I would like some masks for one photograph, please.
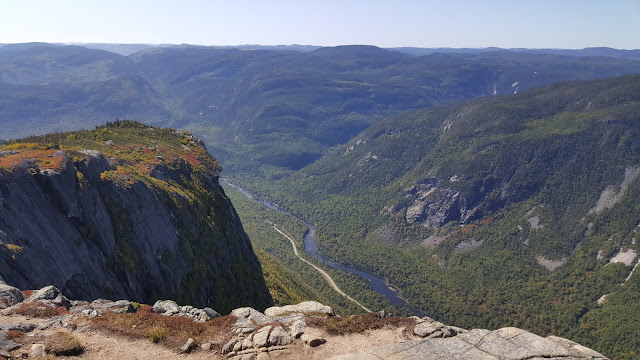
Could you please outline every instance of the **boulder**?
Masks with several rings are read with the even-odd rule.
[[[40,289],[33,293],[25,302],[35,302],[39,301],[49,305],[56,306],[62,306],[69,309],[72,305],[69,299],[64,296],[59,289],[52,285],[48,286]]]
[[[282,326],[275,326],[272,330],[269,336],[268,342],[269,346],[282,346],[292,344],[293,340],[289,334],[284,330]]]
[[[234,352],[238,353],[237,352],[241,351],[243,346],[242,346],[244,341],[240,342],[238,342],[234,345],[233,349],[233,353]]]
[[[213,318],[221,316],[219,314],[210,308],[200,309],[190,306],[184,306],[180,308],[180,312],[174,315],[188,317],[198,322],[205,322]]]
[[[251,335],[250,337],[245,338],[242,342],[241,350],[244,350],[253,348],[254,346]]]
[[[92,302],[89,306],[94,309],[98,310],[107,311],[111,311],[117,313],[131,313],[135,312],[135,309],[130,301],[126,300],[122,300],[114,301],[103,299],[97,299]]]
[[[171,300],[159,300],[155,302],[152,308],[152,312],[170,316],[180,313],[180,307],[175,301]]]
[[[30,323],[6,323],[4,324],[0,324],[0,330],[4,331],[15,330],[20,331],[26,333],[32,332],[37,326],[36,324]]]
[[[216,318],[221,316],[218,312],[208,307],[206,307],[201,310],[203,311],[208,315],[210,319]]]
[[[418,324],[414,328],[414,334],[420,337],[448,337],[455,336],[460,333],[464,332],[465,330],[460,328],[448,326],[432,319],[427,317],[421,319]]]
[[[30,348],[29,354],[29,358],[35,358],[44,357],[46,354],[45,349],[45,345],[43,344],[32,344]]]
[[[290,336],[294,338],[298,338],[304,333],[306,326],[306,322],[303,320],[297,320],[290,326],[290,330],[289,332]]]
[[[271,329],[271,326],[266,326],[256,331],[253,337],[253,343],[255,348],[260,348],[269,346],[268,345],[268,341],[269,333]]]
[[[179,306],[175,301],[169,300],[159,300],[152,306],[152,312],[162,314],[166,316],[181,316],[190,318],[198,322],[205,322],[213,318],[221,316],[217,312],[209,308],[199,309],[189,305],[183,306]]]
[[[12,351],[21,347],[21,344],[20,344],[9,339],[6,331],[0,331],[0,349],[7,351]]]
[[[186,342],[181,348],[181,352],[184,353],[188,353],[190,352],[197,347],[197,345],[194,340],[193,338],[189,338]]]
[[[4,309],[8,307],[12,306],[23,301],[24,301],[24,296],[20,290],[12,286],[4,284],[0,284],[0,309]]]
[[[236,337],[232,337],[228,342],[223,345],[222,349],[222,353],[224,354],[232,352],[235,345],[237,343],[241,340],[240,339]]]
[[[314,314],[330,316],[336,316],[331,308],[332,307],[327,306],[315,301],[307,301],[294,305],[288,305],[280,307],[271,307],[266,309],[264,314],[271,317],[288,315],[295,314],[312,315]]]
[[[239,323],[247,323],[242,321],[245,319],[249,320],[253,323],[260,325],[270,323],[274,321],[274,319],[250,307],[246,307],[242,308],[239,308],[232,311],[230,315],[238,317],[237,325]]]

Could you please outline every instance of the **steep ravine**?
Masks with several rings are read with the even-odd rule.
[[[25,289],[39,288],[48,284],[56,285],[69,297],[87,300],[99,298],[126,299],[149,303],[161,298],[170,298],[197,306],[210,306],[225,312],[239,306],[251,306],[262,309],[274,304],[263,279],[260,265],[235,211],[219,183],[215,167],[207,168],[205,162],[216,162],[208,154],[192,164],[176,151],[172,161],[164,161],[163,155],[152,154],[153,163],[147,166],[149,173],[130,171],[123,159],[109,158],[99,151],[70,151],[72,158],[65,151],[59,150],[45,157],[59,161],[59,166],[43,165],[35,154],[10,167],[0,168],[0,242],[0,275],[8,284]],[[156,149],[175,150],[164,146],[160,139],[156,139]],[[150,139],[138,138],[136,142],[145,143]],[[175,133],[179,141],[183,133]]]

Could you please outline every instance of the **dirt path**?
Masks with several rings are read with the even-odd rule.
[[[296,245],[294,239],[284,232],[277,228],[276,224],[272,224],[272,228],[289,240],[292,246],[294,253],[299,259],[313,267],[316,270],[325,278],[328,283],[334,290],[366,311],[371,313],[371,310],[367,308],[356,300],[351,297],[340,289],[335,282],[328,273],[323,270],[300,256]]]

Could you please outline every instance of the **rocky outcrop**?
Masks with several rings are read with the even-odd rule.
[[[379,359],[418,360],[455,359],[466,360],[502,360],[549,359],[607,359],[603,355],[569,340],[553,336],[544,338],[521,329],[515,328],[504,328],[494,331],[475,329],[457,336],[448,338],[430,338],[385,345],[360,352],[342,355],[332,358],[332,360],[375,360]]]
[[[264,314],[271,317],[296,314],[308,315],[312,315],[335,316],[331,307],[327,306],[315,301],[307,301],[294,305],[288,305],[280,307],[271,307],[265,310]]]
[[[461,180],[455,175],[444,184],[435,177],[422,179],[404,190],[404,195],[411,201],[406,208],[405,221],[410,224],[421,223],[426,227],[439,227],[453,221],[465,224],[482,217],[486,211],[502,204],[504,199],[499,199],[497,204],[492,201],[485,201],[484,197],[494,189],[495,184],[489,181],[483,184],[465,196],[455,185]],[[384,214],[391,215],[399,211],[401,207],[396,205],[388,205],[380,212]]]
[[[161,314],[167,316],[180,316],[190,318],[197,322],[204,322],[220,316],[216,311],[210,308],[206,307],[203,309],[199,309],[188,305],[184,306],[180,306],[175,302],[171,300],[159,300],[152,306],[152,312]]]
[[[200,307],[210,306],[226,312],[236,307],[249,305],[262,309],[274,304],[263,279],[260,265],[235,211],[218,182],[217,169],[208,168],[204,162],[216,160],[200,158],[197,169],[185,160],[176,156],[173,160],[155,159],[160,165],[149,170],[156,179],[144,174],[126,174],[118,167],[127,161],[109,158],[99,151],[89,150],[74,153],[72,158],[59,149],[51,159],[60,159],[60,168],[46,170],[28,159],[10,169],[0,169],[0,276],[10,285],[25,289],[32,289],[54,284],[66,297],[91,301],[98,298],[125,299],[151,304],[159,299],[171,298]],[[11,297],[3,296],[7,303],[0,306],[11,306]]]
[[[14,305],[24,300],[24,296],[19,289],[5,284],[0,284],[0,310]]]
[[[361,333],[334,334],[348,322],[331,316],[331,308],[315,302],[313,308],[327,308],[324,315],[317,311],[311,313],[281,316],[268,316],[252,308],[237,308],[219,324],[226,323],[231,325],[222,329],[230,334],[221,333],[215,336],[225,342],[215,341],[198,333],[176,340],[168,355],[157,359],[175,359],[177,352],[184,354],[207,352],[206,358],[239,360],[248,359],[334,359],[338,360],[387,359],[507,359],[511,360],[538,359],[606,359],[603,355],[569,340],[553,336],[544,338],[521,329],[505,328],[493,331],[480,329],[467,330],[443,324],[428,317],[403,319],[390,316],[354,315],[352,320],[365,319],[364,324],[374,319],[391,320],[382,327],[373,325],[369,330],[363,328]],[[111,311],[122,314],[111,317],[119,323],[127,313],[136,311],[129,301],[112,301],[101,299],[90,303],[67,299],[54,287],[50,286],[34,292],[29,298],[1,311],[5,316],[0,323],[0,355],[13,358],[26,352],[44,354],[45,348],[36,349],[29,338],[43,339],[61,331],[66,332],[83,333],[92,331],[92,324],[101,323],[100,319],[87,322],[86,318],[105,316]],[[151,311],[168,316],[183,316],[181,307],[171,300],[164,300],[156,303]],[[34,303],[47,308],[60,310],[63,304],[69,304],[68,311],[57,312],[48,318],[33,314],[40,319],[17,317],[32,312]],[[137,325],[144,327],[146,316],[136,317]],[[14,341],[8,335],[26,333],[25,337]],[[297,309],[309,309],[309,303],[290,306]],[[117,344],[134,343],[122,340],[122,333],[118,332]],[[162,323],[157,315],[153,315],[149,320],[155,324]],[[91,334],[95,341],[95,336],[109,336],[108,331]],[[99,349],[87,349],[93,352],[100,358]],[[101,348],[106,342],[99,342]]]
[[[478,218],[482,216],[482,204],[474,204],[467,198],[462,197],[460,192],[451,187],[447,187],[443,188],[438,186],[438,180],[435,178],[427,178],[419,181],[414,185],[405,190],[405,195],[413,201],[407,208],[405,218],[408,224],[421,223],[427,227],[439,227],[451,221],[457,221],[465,223]]]
[[[454,336],[466,332],[466,330],[461,328],[446,325],[428,317],[425,317],[421,319],[416,319],[416,324],[413,331],[414,335],[418,336],[422,338],[428,337],[431,338],[446,338]]]

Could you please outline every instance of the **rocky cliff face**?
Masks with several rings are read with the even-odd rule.
[[[438,186],[439,181],[436,177],[421,179],[409,188],[405,189],[405,197],[410,200],[406,210],[405,221],[410,224],[421,223],[427,227],[439,227],[451,221],[456,221],[462,224],[481,218],[485,212],[503,204],[506,199],[486,199],[487,195],[494,189],[495,184],[482,184],[475,193],[466,196],[454,187],[458,177],[454,176],[448,182],[449,186]],[[399,209],[397,207],[389,206],[383,210],[391,214]]]
[[[164,297],[199,306],[210,306],[225,312],[239,306],[267,307],[273,303],[264,281],[259,263],[237,215],[218,182],[218,166],[201,145],[187,134],[163,132],[159,129],[146,128],[134,130],[145,135],[134,139],[100,141],[95,143],[102,151],[80,149],[68,144],[63,150],[47,149],[45,145],[33,150],[15,145],[0,158],[0,260],[0,273],[7,283],[25,289],[39,288],[48,284],[57,285],[68,297],[89,300],[102,297],[114,299],[125,298],[148,303]],[[119,129],[119,134],[127,133],[128,129]]]

